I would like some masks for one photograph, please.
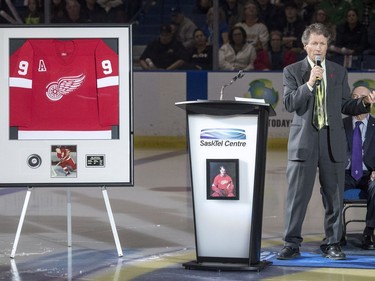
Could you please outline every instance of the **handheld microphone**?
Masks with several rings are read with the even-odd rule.
[[[228,86],[229,86],[234,83],[237,79],[241,79],[244,75],[243,70],[240,70],[235,77],[233,77],[231,81],[230,80],[229,84],[226,84],[221,87],[220,96],[220,100],[224,99],[223,98],[224,88],[226,88]]]
[[[316,64],[317,66],[322,67],[321,62],[321,58],[320,56],[316,56],[315,58]],[[316,84],[316,86],[319,86],[321,82],[320,80],[321,79],[317,77]]]

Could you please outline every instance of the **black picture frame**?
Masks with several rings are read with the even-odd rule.
[[[239,179],[239,159],[206,159],[207,187],[207,200],[239,200],[240,196]],[[229,176],[230,182],[226,183],[228,188],[220,188],[215,191],[213,188],[215,182],[216,182],[215,178],[220,175],[222,167],[224,167],[226,175]],[[229,179],[224,179],[225,182]]]

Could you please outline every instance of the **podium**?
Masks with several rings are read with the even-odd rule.
[[[268,125],[269,117],[276,115],[274,110],[270,105],[243,101],[213,100],[192,101],[178,102],[174,104],[187,112],[188,141],[192,189],[196,252],[196,260],[182,264],[187,269],[220,270],[242,270],[259,271],[271,263],[267,261],[260,261],[264,189]]]

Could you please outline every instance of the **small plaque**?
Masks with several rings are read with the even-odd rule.
[[[105,167],[105,155],[86,155],[86,167]]]

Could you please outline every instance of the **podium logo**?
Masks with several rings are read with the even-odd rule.
[[[202,129],[200,135],[200,146],[213,146],[218,147],[223,146],[227,147],[229,146],[233,146],[246,147],[246,133],[244,129],[230,128],[210,128],[208,129]]]

